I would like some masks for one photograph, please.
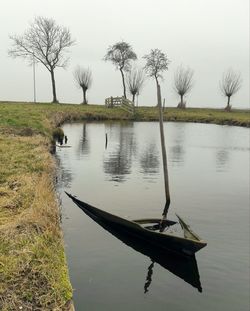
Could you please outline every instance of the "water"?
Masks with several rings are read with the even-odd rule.
[[[169,217],[174,220],[175,212],[181,215],[202,238],[208,242],[207,247],[198,252],[196,258],[198,266],[202,292],[177,275],[175,269],[188,269],[179,263],[172,262],[172,269],[166,269],[156,261],[152,266],[150,258],[123,243],[84,214],[62,191],[65,190],[76,195],[81,199],[95,206],[123,217],[134,218],[159,217],[164,205],[164,196],[161,155],[158,124],[145,122],[131,123],[110,122],[102,123],[66,124],[63,128],[72,147],[56,150],[60,165],[61,179],[59,190],[62,200],[62,223],[65,237],[66,249],[71,281],[74,289],[74,299],[76,310],[153,310],[158,311],[170,309],[174,311],[184,310],[243,311],[249,311],[249,130],[244,128],[203,124],[173,123],[165,124],[165,133],[167,145],[171,199]],[[105,132],[108,136],[108,144],[105,150]],[[146,285],[148,291],[144,294]],[[148,282],[145,286],[147,275]]]

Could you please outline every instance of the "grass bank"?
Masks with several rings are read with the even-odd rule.
[[[0,105],[0,310],[17,310],[21,308],[25,310],[68,310],[70,301],[72,297],[72,290],[69,280],[60,225],[59,209],[56,197],[54,183],[56,168],[55,160],[50,153],[53,129],[66,121],[85,120],[123,120],[132,119],[144,121],[152,121],[158,119],[158,112],[156,108],[140,108],[136,110],[136,115],[132,116],[120,109],[108,109],[103,106],[95,106],[48,104],[2,103]],[[170,108],[164,112],[164,118],[173,121],[198,122],[250,126],[249,111],[234,111],[229,113],[222,110],[206,109],[190,109],[182,110]]]
[[[154,121],[158,120],[158,110],[154,107],[138,107],[134,116],[133,116],[119,108],[112,109],[108,109],[103,106],[93,105],[52,104],[38,104],[6,103],[0,102],[0,126],[6,126],[24,130],[25,127],[31,128],[33,131],[47,135],[50,134],[51,125],[56,126],[66,121],[83,120],[126,120],[131,119],[141,121]],[[164,119],[169,121],[194,122],[241,126],[250,127],[250,110],[232,110],[232,112],[227,112],[222,109],[190,108],[185,109],[167,108],[164,112]]]

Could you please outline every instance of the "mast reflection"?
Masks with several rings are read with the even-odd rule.
[[[149,290],[149,286],[151,285],[153,272],[154,262],[153,262],[149,265],[146,279],[144,286],[144,293],[147,293]]]

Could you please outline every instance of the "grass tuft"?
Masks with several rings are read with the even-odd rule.
[[[1,146],[0,153],[0,239],[0,310],[16,310],[21,307],[25,310],[66,310],[67,303],[72,297],[72,290],[69,280],[59,219],[59,211],[54,189],[53,181],[55,169],[55,162],[49,152],[49,139],[40,135],[22,137],[14,135],[0,135]]]

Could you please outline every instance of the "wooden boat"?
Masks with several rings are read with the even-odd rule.
[[[208,244],[197,236],[199,235],[194,233],[184,221],[184,220],[177,215],[180,224],[184,233],[183,237],[170,233],[167,231],[160,232],[161,219],[156,218],[154,219],[148,219],[128,220],[112,214],[97,208],[79,200],[77,198],[66,192],[66,193],[78,207],[94,220],[100,220],[104,221],[134,237],[146,242],[149,245],[156,247],[163,250],[167,250],[191,256]],[[165,219],[163,226],[167,228],[177,223],[174,221]]]
[[[160,249],[156,246],[150,243],[145,239],[141,239],[141,235],[137,236],[135,235],[129,230],[124,226],[115,225],[112,221],[106,221],[107,218],[98,216],[94,211],[90,212],[88,209],[88,205],[85,203],[81,209],[100,226],[110,233],[115,237],[131,248],[145,256],[149,257],[149,261],[148,274],[144,286],[144,292],[148,291],[152,280],[152,276],[153,270],[152,266],[156,263],[173,274],[182,279],[187,283],[194,287],[200,292],[202,292],[202,287],[201,285],[198,267],[195,256],[184,256],[168,250],[164,249]],[[77,200],[77,199],[68,194],[71,198]],[[79,206],[83,203],[78,202]],[[151,277],[148,277],[150,273]],[[77,204],[77,201],[74,202]]]

